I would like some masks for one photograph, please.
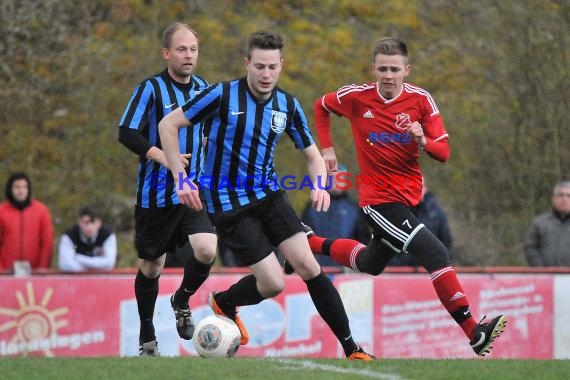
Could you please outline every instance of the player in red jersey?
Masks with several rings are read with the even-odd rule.
[[[330,113],[349,119],[354,139],[360,170],[359,204],[373,230],[373,237],[368,247],[349,239],[327,239],[308,233],[310,245],[314,253],[329,255],[335,261],[357,271],[379,275],[393,256],[407,251],[429,272],[433,285],[442,304],[463,330],[476,354],[483,356],[491,351],[493,340],[502,333],[506,324],[506,316],[500,315],[488,321],[477,323],[471,315],[468,300],[455,271],[451,266],[446,248],[417,218],[413,210],[421,200],[422,178],[419,161],[420,152],[424,151],[434,159],[444,162],[451,156],[447,135],[438,109],[431,95],[425,90],[403,81],[410,71],[406,44],[398,39],[385,38],[378,41],[374,48],[372,69],[377,81],[369,84],[344,86],[335,92],[326,94],[317,100],[314,108],[316,128],[328,171],[334,174],[337,170],[337,160],[330,135]]]

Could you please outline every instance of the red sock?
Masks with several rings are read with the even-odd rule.
[[[322,244],[327,239],[316,235],[314,235],[310,237],[309,236],[308,240],[311,250],[314,254],[322,254]]]
[[[344,266],[354,270],[358,271],[356,264],[356,258],[362,249],[367,247],[358,241],[350,239],[335,239],[330,246],[330,257],[336,262]]]
[[[430,273],[431,279],[436,292],[441,302],[448,312],[453,316],[453,313],[464,307],[468,312],[469,304],[467,297],[461,285],[454,269],[448,266],[437,270],[437,271]],[[468,318],[458,323],[469,340],[473,340],[473,330],[477,323],[471,315]]]

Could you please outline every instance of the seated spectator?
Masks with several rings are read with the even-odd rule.
[[[445,212],[439,204],[434,194],[429,190],[426,178],[422,176],[422,199],[415,209],[417,217],[444,245],[448,250],[449,258],[451,261],[452,251],[452,238]],[[409,253],[397,255],[387,264],[393,266],[418,266],[413,257]]]
[[[110,270],[115,267],[117,254],[117,242],[116,237],[110,227],[103,225],[102,220],[98,214],[94,209],[87,207],[82,207],[78,215],[77,224],[68,229],[61,237],[59,245],[59,269],[68,272],[79,272],[92,269],[105,270]]]
[[[338,172],[333,175],[333,184],[329,191],[331,203],[328,212],[316,212],[311,206],[311,201],[308,202],[301,217],[302,222],[311,227],[315,234],[322,237],[332,239],[343,238],[357,240],[364,244],[368,243],[370,239],[370,231],[365,219],[361,214],[358,205],[350,196],[346,188],[337,182],[336,179],[347,173],[346,168],[343,164],[339,164],[338,168]],[[335,263],[329,256],[321,255],[315,256],[321,266],[326,266],[343,267],[339,264]]]
[[[31,182],[26,173],[19,172],[11,175],[7,181],[5,195],[6,199],[0,204],[0,269],[13,269],[15,263],[26,262],[30,269],[50,268],[53,251],[53,226],[50,213],[46,205],[32,197],[32,187]]]
[[[570,181],[564,181],[556,184],[553,189],[551,197],[552,210],[537,216],[533,220],[526,234],[524,245],[524,250],[529,266],[570,266]]]

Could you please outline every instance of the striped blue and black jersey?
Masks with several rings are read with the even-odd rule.
[[[119,127],[135,129],[147,139],[151,145],[161,148],[158,127],[158,123],[162,118],[206,89],[209,85],[207,81],[199,76],[193,74],[188,84],[179,83],[173,80],[166,69],[164,71],[143,81],[135,88],[128,104],[119,123]],[[169,170],[161,164],[141,156],[138,163],[137,199],[136,204],[142,208],[163,207],[180,203],[176,194],[173,178]],[[188,173],[194,181],[202,169],[204,157],[203,152],[203,134],[204,122],[192,129],[184,128],[179,131],[180,153],[191,153],[190,164],[188,168]]]
[[[276,87],[269,99],[262,103],[258,102],[248,88],[246,78],[214,84],[190,101],[182,106],[185,116],[193,125],[208,119],[208,125],[204,128],[207,141],[204,169],[199,179],[200,187],[203,192],[208,213],[215,213],[231,211],[258,201],[279,189],[273,158],[277,141],[284,131],[288,134],[298,149],[305,149],[314,143],[305,115],[297,100],[290,94]]]

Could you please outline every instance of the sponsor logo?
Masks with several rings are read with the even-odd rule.
[[[454,301],[459,299],[463,297],[465,297],[465,295],[461,292],[457,291],[459,292],[457,292],[448,300],[450,301]]]
[[[75,332],[71,334],[61,334],[59,330],[70,324],[64,317],[69,311],[69,307],[48,308],[49,304],[54,292],[53,288],[46,288],[43,296],[35,293],[32,282],[27,282],[25,294],[21,291],[16,291],[14,296],[18,299],[18,307],[14,309],[4,307],[0,308],[0,314],[12,319],[0,325],[0,331],[3,335],[12,333],[12,337],[8,340],[0,339],[0,356],[13,355],[19,355],[29,353],[38,353],[50,357],[55,355],[54,349],[67,349],[76,350],[85,345],[104,342],[106,332],[99,330]]]
[[[372,146],[376,144],[382,145],[386,145],[397,144],[406,145],[410,144],[413,140],[411,136],[406,132],[397,133],[387,132],[370,132],[366,141],[367,143]]]
[[[475,347],[476,347],[481,344],[485,341],[486,336],[485,332],[481,332],[481,335],[479,340],[475,343],[470,346]]]

